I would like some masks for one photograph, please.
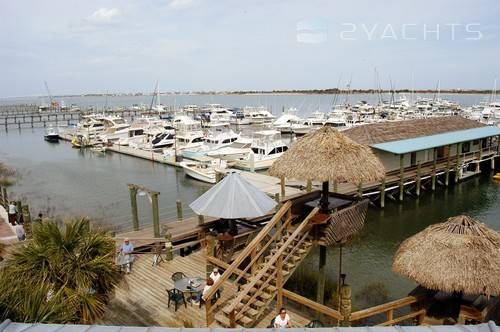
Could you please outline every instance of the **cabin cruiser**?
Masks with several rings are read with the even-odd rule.
[[[246,119],[247,120],[249,124],[258,124],[271,123],[276,118],[268,111],[267,107],[263,106],[253,107],[249,106],[245,106],[244,108],[243,106],[243,113],[244,119]]]
[[[97,138],[101,141],[105,143],[112,141],[116,141],[120,139],[120,138],[124,138],[128,137],[129,133],[129,129],[130,125],[126,123],[126,122],[123,118],[116,116],[109,116],[102,119],[103,124],[106,129],[102,132],[97,135]]]
[[[264,130],[260,131],[253,132],[253,140],[251,146],[252,152],[243,160],[236,161],[233,166],[238,169],[255,171],[268,169],[274,162],[278,158],[285,152],[288,150],[288,146],[281,140],[281,132],[274,130]]]
[[[55,129],[52,125],[48,125],[50,126],[46,129],[44,136],[44,140],[50,142],[58,142],[59,140],[59,134],[56,128]]]
[[[229,145],[237,140],[241,136],[229,128],[229,124],[220,124],[215,127],[211,127],[211,130],[205,135],[203,144],[197,147],[191,148],[186,148],[182,151],[182,155],[186,158],[191,158],[207,155],[207,153],[217,150],[221,148]]]
[[[285,111],[282,116],[281,116],[275,121],[273,123],[274,128],[279,131],[283,133],[291,133],[292,131],[292,125],[301,121],[301,118],[297,115],[298,111],[297,108],[293,107],[286,110]]]

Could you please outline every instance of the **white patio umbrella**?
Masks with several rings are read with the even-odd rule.
[[[209,216],[227,219],[243,218],[247,218],[263,216],[276,206],[277,202],[268,196],[245,179],[244,177],[237,173],[231,173],[196,200],[189,205],[196,214],[200,215]]]

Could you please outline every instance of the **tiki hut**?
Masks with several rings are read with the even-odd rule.
[[[329,181],[348,182],[359,183],[363,181],[374,181],[382,179],[385,174],[385,169],[381,162],[372,152],[369,147],[357,143],[343,134],[330,127],[326,126],[301,138],[270,167],[269,174],[277,177],[302,180],[319,181],[323,183],[322,206],[328,205],[328,191]]]
[[[449,292],[461,292],[465,294],[500,294],[500,234],[481,223],[465,215],[449,218],[446,222],[432,225],[419,233],[405,240],[397,251],[393,265],[394,271],[405,276],[427,288]]]

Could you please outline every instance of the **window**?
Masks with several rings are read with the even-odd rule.
[[[465,153],[470,152],[470,141],[466,142],[463,142],[462,145],[462,153]]]

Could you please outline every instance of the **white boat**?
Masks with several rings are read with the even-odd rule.
[[[102,119],[103,124],[106,129],[102,132],[97,135],[98,139],[105,143],[112,141],[116,141],[120,139],[120,138],[124,138],[128,137],[129,133],[129,129],[130,125],[126,123],[126,122],[123,118],[116,116],[109,116]]]
[[[254,132],[251,146],[252,152],[243,160],[239,160],[234,163],[233,167],[238,169],[250,171],[254,170],[255,171],[268,169],[274,162],[278,158],[286,151],[288,150],[288,146],[281,140],[281,132],[274,130],[263,130]]]
[[[328,115],[326,120],[325,121],[324,125],[326,126],[330,126],[334,128],[339,131],[341,131],[350,128],[352,125],[352,123],[348,122],[347,117],[346,111],[345,111],[341,109],[333,109]]]
[[[50,126],[46,129],[44,136],[44,140],[50,142],[58,142],[59,140],[59,134],[56,128],[55,129],[52,125],[48,125]]]
[[[195,179],[205,182],[215,184],[216,182],[216,174],[217,172],[215,167],[203,163],[195,162],[190,162],[184,161],[179,163],[184,170],[187,175]]]
[[[282,116],[281,116],[275,121],[273,123],[275,129],[283,133],[291,133],[292,131],[292,125],[300,122],[301,118],[297,115],[298,111],[297,108],[292,107],[286,110],[285,111]]]
[[[275,120],[275,116],[274,116],[268,111],[267,107],[263,106],[253,107],[249,106],[245,106],[244,108],[243,106],[243,117],[247,120],[249,124],[258,124],[271,123]]]
[[[193,159],[195,157],[203,156],[210,152],[217,150],[221,148],[229,145],[237,140],[240,136],[229,128],[229,124],[220,124],[216,127],[212,127],[210,131],[205,135],[203,144],[197,147],[183,149],[182,154],[185,158]]]

